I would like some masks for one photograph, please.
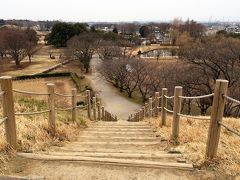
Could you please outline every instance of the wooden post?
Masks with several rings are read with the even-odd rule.
[[[153,117],[153,105],[152,98],[149,98],[149,117]]]
[[[48,104],[50,112],[49,113],[49,117],[48,124],[49,122],[49,127],[54,135],[56,131],[55,116],[55,85],[53,83],[49,83],[47,84],[49,96],[48,99]]]
[[[98,118],[96,119],[101,120],[101,109],[100,102],[98,100],[97,104]]]
[[[140,110],[137,114],[137,121],[140,121]]]
[[[96,106],[96,97],[93,97],[93,106],[92,104],[93,108],[93,119],[96,120],[97,119]]]
[[[145,103],[145,116],[148,117],[149,112],[148,107],[148,103]]]
[[[12,87],[12,78],[9,76],[2,76],[4,77],[0,77],[1,90],[4,91],[3,100],[3,115],[4,119],[5,117],[7,118],[5,121],[5,127],[6,137],[7,141],[12,148],[15,149],[17,148],[17,144],[16,125],[15,117],[14,104]]]
[[[77,89],[75,88],[73,89],[72,90],[72,109],[73,107],[72,112],[72,121],[76,121],[77,113],[77,107],[76,109],[77,101]]]
[[[161,107],[161,118],[160,127],[165,126],[166,124],[167,111],[164,109],[167,108],[167,98],[164,96],[167,96],[167,90],[166,88],[162,88],[162,92]]]
[[[145,118],[145,109],[146,108],[142,107],[142,120],[146,119]]]
[[[146,109],[144,105],[142,109],[143,109],[143,119],[145,119],[146,115]]]
[[[155,101],[154,105],[155,113],[155,117],[158,117],[159,113],[159,107],[158,109],[159,105],[159,92],[155,92]]]
[[[179,117],[178,113],[180,113],[181,109],[181,105],[182,99],[178,96],[182,96],[182,87],[180,86],[176,86],[174,92],[174,99],[173,116],[172,133],[172,139],[174,144],[178,144],[179,128]]]
[[[102,118],[101,118],[104,122],[105,118],[105,111],[104,106],[101,107],[102,111]]]
[[[142,109],[140,109],[139,112],[139,121],[142,121]]]
[[[211,159],[215,157],[217,153],[218,146],[220,135],[221,126],[218,123],[218,121],[222,121],[223,114],[224,112],[225,100],[226,99],[222,96],[227,94],[228,82],[227,80],[223,80],[218,79],[216,82],[215,86],[213,102],[211,114],[211,120],[208,134],[208,138],[206,152],[206,158]]]
[[[117,121],[118,120],[116,114],[115,117],[115,121]]]
[[[91,119],[91,94],[90,90],[86,90],[87,96],[88,112],[88,118]]]
[[[106,109],[105,112],[105,121],[108,121],[108,115]]]

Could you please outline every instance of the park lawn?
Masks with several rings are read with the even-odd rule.
[[[45,70],[52,66],[56,65],[56,64],[60,63],[59,56],[61,54],[63,54],[64,49],[57,49],[52,46],[44,46],[38,50],[33,56],[32,59],[32,63],[29,63],[28,57],[25,58],[21,63],[21,68],[16,68],[14,61],[11,61],[11,59],[1,60],[0,63],[0,76],[4,76],[7,75],[15,77],[17,76],[24,75],[31,75],[36,73],[40,73]],[[55,52],[52,54],[57,58],[55,59],[50,59],[49,56],[49,52],[51,51]]]

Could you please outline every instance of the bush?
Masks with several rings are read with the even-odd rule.
[[[18,76],[13,79],[16,80],[21,80],[32,79],[41,78],[56,77],[62,77],[71,76],[72,73],[68,72],[53,72],[51,73],[41,73],[33,75],[28,75]]]

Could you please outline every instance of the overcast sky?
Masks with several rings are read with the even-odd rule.
[[[169,21],[176,17],[181,17],[184,21],[188,18],[200,21],[213,21],[218,20],[223,21],[240,21],[240,0],[137,0],[64,0],[1,0],[0,5],[0,19],[21,19],[44,20],[82,21],[155,21]]]

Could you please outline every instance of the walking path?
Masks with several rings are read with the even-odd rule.
[[[121,180],[132,179],[192,179],[186,175],[193,170],[192,164],[184,162],[181,154],[177,153],[164,151],[167,142],[162,140],[154,134],[154,129],[144,122],[134,122],[121,121],[117,122],[99,122],[84,130],[79,136],[76,142],[71,142],[62,147],[53,147],[48,152],[30,153],[18,153],[19,159],[30,159],[23,174],[26,175],[33,174],[39,176],[43,176],[49,179],[117,179]]]
[[[96,70],[100,60],[95,56],[92,61],[93,73],[88,77],[97,90],[105,106],[108,111],[117,115],[122,120],[115,122],[105,122],[101,121],[94,123],[80,133],[75,142],[70,142],[61,147],[55,146],[51,147],[48,151],[33,153],[24,153],[18,152],[14,164],[23,170],[14,175],[29,177],[32,174],[39,179],[67,179],[80,180],[85,179],[112,180],[143,180],[147,179],[151,180],[166,179],[194,179],[193,171],[193,165],[185,161],[181,154],[175,151],[166,151],[167,141],[161,138],[156,134],[156,130],[151,127],[147,122],[133,122],[123,121],[128,118],[128,113],[132,113],[141,107],[123,97],[108,83],[104,79]]]
[[[126,120],[130,114],[131,114],[138,111],[139,110],[141,106],[140,105],[133,102],[132,102],[120,94],[120,92],[104,79],[104,78],[97,70],[101,62],[101,61],[96,54],[91,61],[92,74],[87,76],[91,82],[94,89],[97,91],[98,95],[101,99],[101,101],[105,107],[109,112],[114,114],[118,116],[118,118],[122,120]]]

